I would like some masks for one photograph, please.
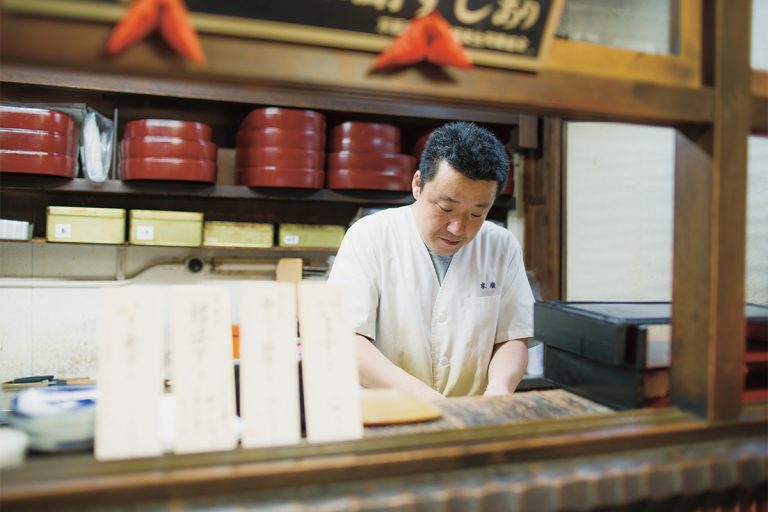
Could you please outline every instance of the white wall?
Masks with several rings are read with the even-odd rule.
[[[674,161],[674,134],[673,129],[605,123],[567,123],[567,243],[567,300],[671,300]],[[746,301],[768,304],[768,137],[750,137],[748,148],[748,175],[746,271]]]

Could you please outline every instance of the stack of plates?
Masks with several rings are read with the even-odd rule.
[[[95,386],[47,386],[27,389],[19,393],[12,402],[9,421],[15,428],[25,431],[29,437],[29,447],[34,450],[43,451],[64,451],[85,449],[93,446],[96,398],[97,392]]]
[[[417,166],[416,159],[410,155],[400,154],[400,133],[398,127],[387,124],[351,122],[346,122],[332,129],[331,151],[328,155],[327,187],[332,189],[379,190],[408,191],[411,187],[411,181]]]
[[[215,183],[217,175],[217,147],[211,140],[211,127],[203,123],[156,119],[145,119],[128,122],[125,127],[124,137],[120,145],[120,175],[122,180],[156,180],[189,181]]]
[[[325,119],[322,114],[309,110],[296,110],[271,107],[254,110],[243,121],[237,134],[236,163],[238,183],[253,187],[280,187],[317,189],[322,187],[324,180],[324,171]]]
[[[75,120],[66,114],[45,109],[7,106],[0,105],[0,173],[16,173],[50,175],[71,178],[75,177],[77,169],[78,126]]]

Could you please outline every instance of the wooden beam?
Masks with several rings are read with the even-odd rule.
[[[624,72],[609,76],[592,76],[569,69],[544,68],[539,74],[479,66],[469,72],[424,64],[384,73],[372,73],[373,53],[306,46],[217,35],[203,35],[203,43],[210,63],[205,69],[184,63],[156,38],[138,43],[116,58],[106,58],[102,51],[111,26],[106,23],[41,17],[4,11],[0,17],[0,59],[4,63],[0,76],[3,81],[118,92],[256,104],[265,104],[448,119],[452,118],[515,124],[517,112],[566,116],[570,118],[611,120],[668,125],[679,123],[709,123],[712,119],[712,89],[694,84],[696,73],[661,82],[648,79],[652,76],[674,77],[676,72],[666,65],[677,57],[659,56],[609,49],[616,60],[594,60],[605,68],[620,64]],[[578,59],[580,45],[574,45],[563,57]],[[636,78],[634,67],[645,69],[646,64],[655,71]]]
[[[539,285],[542,300],[561,300],[561,249],[562,223],[561,210],[563,173],[561,163],[562,129],[563,121],[558,118],[543,118],[542,123],[542,152],[538,158],[528,157],[523,164],[524,180],[523,198],[525,227],[524,260],[528,269],[533,272]]]
[[[713,52],[711,66],[715,97],[713,125],[678,132],[676,142],[673,281],[671,396],[673,404],[712,420],[735,418],[740,414],[743,380],[745,275],[747,140],[750,119],[749,60],[751,1],[747,0],[730,1],[716,0],[706,6],[714,11],[705,14],[705,19],[712,20]]]

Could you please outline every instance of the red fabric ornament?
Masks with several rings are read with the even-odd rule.
[[[113,29],[108,40],[105,50],[108,55],[115,55],[145,37],[159,28],[163,39],[179,54],[199,64],[205,64],[205,58],[199,38],[189,18],[189,13],[183,0],[134,0],[125,12],[123,17]]]
[[[392,45],[380,54],[374,63],[374,69],[379,69],[409,65],[425,60],[440,66],[452,66],[470,70],[473,65],[461,42],[454,36],[451,25],[446,21],[438,11],[434,10],[427,15],[413,19],[404,32],[396,39]]]

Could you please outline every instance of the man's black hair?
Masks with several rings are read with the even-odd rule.
[[[441,161],[445,160],[451,167],[470,179],[496,181],[498,185],[497,192],[497,198],[506,184],[509,171],[509,160],[502,144],[491,131],[468,122],[451,122],[433,131],[426,144],[422,154],[419,167],[422,187],[434,178]]]

